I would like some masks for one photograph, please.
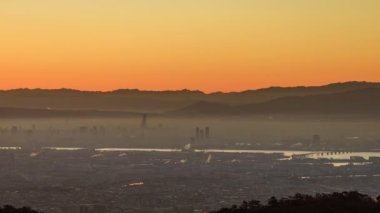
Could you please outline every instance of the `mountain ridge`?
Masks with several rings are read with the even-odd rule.
[[[326,85],[309,87],[305,86],[291,87],[272,87],[255,90],[248,90],[240,92],[236,92],[224,93],[220,92],[207,94],[201,91],[195,90],[155,91],[142,91],[134,89],[123,89],[106,92],[96,91],[84,91],[69,89],[26,89],[0,90],[0,107],[19,108],[46,109],[48,108],[56,110],[89,110],[112,111],[155,113],[164,113],[170,111],[175,111],[192,105],[199,102],[204,102],[217,103],[236,107],[253,104],[265,103],[280,98],[293,96],[298,97],[313,95],[340,93],[350,91],[369,88],[380,88],[380,83],[372,82],[355,82],[349,82],[335,83]]]
[[[171,113],[175,114],[190,115],[194,114],[203,115],[207,112],[207,115],[243,115],[266,114],[346,114],[380,114],[380,88],[365,88],[356,90],[337,93],[322,94],[302,96],[286,96],[261,103],[257,103],[235,106],[205,102],[201,104],[196,103]]]
[[[366,87],[371,86],[380,87],[380,82],[356,81],[348,81],[344,82],[337,82],[319,85],[307,86],[274,86],[266,87],[255,89],[249,89],[240,91],[222,92],[220,91],[207,93],[203,91],[199,90],[182,89],[172,90],[144,90],[133,88],[129,89],[127,88],[123,88],[112,90],[107,91],[93,90],[84,90],[68,88],[63,87],[63,88],[50,89],[38,88],[26,88],[4,89],[0,89],[0,93],[5,92],[10,92],[33,91],[56,92],[60,91],[65,92],[72,92],[95,93],[124,93],[122,92],[131,93],[141,92],[148,93],[177,93],[184,92],[197,93],[209,95],[218,94],[222,93],[223,94],[230,94],[243,93],[263,91],[277,90],[298,89],[315,89],[322,88],[345,87],[353,87],[351,86],[360,87]]]

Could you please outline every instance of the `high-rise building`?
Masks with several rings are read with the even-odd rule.
[[[210,136],[210,129],[211,128],[207,127],[205,129],[205,137],[207,140]]]
[[[147,116],[148,115],[144,114],[143,113],[142,118],[141,128],[144,128],[144,130],[147,126]]]
[[[196,139],[198,140],[200,137],[200,128],[198,127],[196,127]]]

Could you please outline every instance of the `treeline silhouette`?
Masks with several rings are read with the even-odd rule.
[[[28,207],[16,208],[12,206],[8,205],[4,205],[6,206],[0,207],[0,213],[43,213],[41,212],[40,212],[33,210],[32,209]]]
[[[239,206],[234,205],[230,208],[225,208],[212,213],[307,213],[371,213],[380,212],[380,195],[376,200],[369,196],[355,191],[347,192],[327,194],[317,194],[314,196],[301,194],[297,194],[286,198],[278,199],[275,197],[270,198],[266,204],[261,204],[260,201],[253,200],[248,202],[245,201]]]

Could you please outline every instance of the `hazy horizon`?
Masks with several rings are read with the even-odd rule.
[[[273,85],[265,87],[256,87],[248,88],[241,90],[221,91],[205,91],[198,89],[181,88],[177,89],[157,90],[146,90],[138,88],[118,88],[110,90],[84,90],[75,88],[59,87],[46,88],[36,87],[30,87],[8,88],[4,89],[0,88],[0,91],[24,90],[71,90],[85,92],[112,92],[122,90],[128,90],[135,91],[133,90],[144,92],[163,92],[180,91],[184,91],[201,92],[205,94],[222,93],[236,93],[248,91],[253,91],[269,89],[274,88],[282,88],[315,87],[321,87],[331,85],[340,84],[359,83],[380,84],[380,81],[367,81],[353,80],[345,81],[329,82],[321,84],[309,85],[302,84],[288,85],[289,86],[283,85]]]

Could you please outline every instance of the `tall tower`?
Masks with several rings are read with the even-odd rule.
[[[200,128],[198,127],[196,127],[196,139],[199,140],[200,136]]]
[[[147,126],[147,116],[148,115],[144,114],[142,116],[141,128],[145,129]]]
[[[204,138],[204,130],[202,128],[200,131],[200,139],[203,140]]]
[[[205,137],[207,140],[210,136],[210,129],[211,128],[207,127],[205,129]]]

